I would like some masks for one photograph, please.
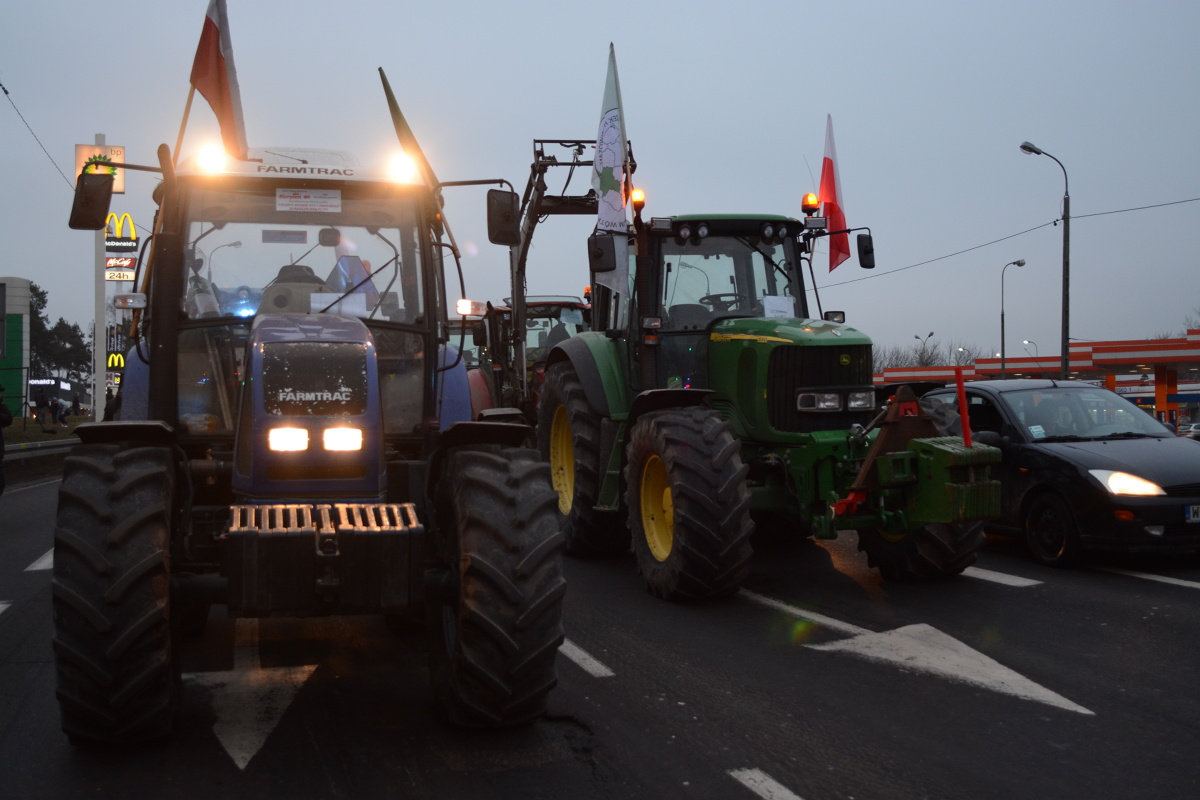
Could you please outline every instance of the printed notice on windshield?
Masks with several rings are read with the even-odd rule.
[[[764,318],[789,318],[795,316],[795,303],[794,299],[790,297],[774,296],[764,296],[762,305]]]
[[[340,190],[326,189],[294,189],[276,188],[276,210],[283,212],[340,212],[342,207]]]

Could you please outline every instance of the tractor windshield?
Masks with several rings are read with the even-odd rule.
[[[803,317],[803,305],[798,303],[797,246],[793,239],[768,239],[758,236],[727,236],[711,235],[701,239],[665,240],[662,245],[664,276],[662,289],[663,327],[667,330],[689,330],[706,328],[713,320],[729,317]]]
[[[417,201],[400,186],[347,183],[328,188],[270,186],[241,189],[199,187],[191,192],[187,207],[184,310],[190,319],[251,317],[259,313],[336,313],[408,324],[425,323]]]

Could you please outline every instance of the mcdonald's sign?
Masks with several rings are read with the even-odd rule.
[[[119,215],[111,211],[106,217],[106,248],[107,252],[123,253],[136,252],[138,244],[136,227],[129,213],[123,213]],[[125,223],[128,223],[130,236],[123,236]]]
[[[110,351],[107,356],[107,369],[112,370],[123,369],[125,366],[125,358],[123,354],[119,352],[114,352]]]

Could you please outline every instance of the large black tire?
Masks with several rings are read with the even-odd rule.
[[[181,679],[176,640],[171,623],[168,556],[175,494],[175,475],[171,450],[166,448],[110,445],[82,445],[66,458],[58,502],[52,587],[57,690],[63,728],[73,744],[138,742],[163,738],[173,731],[180,703]]]
[[[1037,496],[1030,505],[1024,524],[1027,545],[1034,558],[1043,564],[1056,567],[1068,567],[1078,562],[1081,548],[1078,529],[1074,515],[1065,502],[1057,495],[1047,493]]]
[[[547,371],[538,408],[538,444],[543,458],[550,464],[552,484],[558,496],[557,508],[569,555],[584,557],[607,555],[628,551],[629,533],[624,527],[618,514],[596,510],[602,473],[609,454],[600,452],[600,416],[589,403],[578,375],[570,362],[558,362]]]
[[[547,696],[557,683],[556,656],[564,637],[560,613],[565,590],[562,560],[563,536],[557,529],[556,496],[550,484],[548,467],[533,449],[494,448],[456,451],[446,461],[446,470],[438,485],[438,530],[432,534],[435,566],[448,572],[454,595],[444,605],[430,604],[430,639],[431,673],[435,694],[444,707],[450,723],[473,727],[500,727],[528,722],[545,712]]]
[[[858,530],[858,549],[866,553],[869,566],[878,568],[884,578],[897,580],[943,578],[959,574],[974,563],[986,540],[982,521],[962,524],[929,524],[900,536],[893,536],[878,530]]]
[[[748,470],[740,458],[740,443],[731,434],[729,425],[713,410],[695,407],[650,412],[640,417],[634,425],[627,448],[626,482],[629,525],[639,569],[650,592],[666,599],[700,599],[736,592],[748,572],[753,528],[749,513],[750,495],[745,483]]]

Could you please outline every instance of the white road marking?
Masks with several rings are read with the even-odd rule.
[[[61,482],[61,478],[55,478],[55,479],[36,484],[28,485],[17,487],[10,487],[6,489],[7,493],[12,493],[31,490]]]
[[[235,622],[234,649],[234,667],[232,671],[188,674],[183,677],[211,689],[216,720],[213,726],[214,733],[240,770],[244,769],[265,743],[298,692],[318,665],[265,669],[261,667],[258,648],[259,620],[238,618]]]
[[[12,605],[7,602],[0,602],[0,615]]]
[[[926,624],[909,625],[889,632],[879,633],[809,611],[742,589],[739,594],[756,603],[821,625],[851,637],[840,641],[819,645],[804,645],[812,649],[847,653],[878,662],[898,664],[903,667],[1043,703],[1089,716],[1095,713],[1035,683],[953,638]]]
[[[743,589],[739,592],[740,596],[765,607],[820,624],[832,630],[851,636],[858,636],[872,633],[870,630],[863,628],[793,606],[777,600]]]
[[[894,663],[949,679],[1036,701],[1085,715],[1095,715],[1091,711],[1037,684],[970,647],[926,624],[914,624],[883,633],[875,633],[821,645],[808,645],[812,649],[853,653],[869,660]]]
[[[1015,587],[1027,587],[1041,584],[1041,581],[973,567],[967,567],[962,574],[969,577]]]
[[[561,653],[594,677],[599,678],[611,677],[615,675],[613,671],[569,640],[565,640],[559,649]]]
[[[738,770],[729,770],[728,774],[744,786],[765,800],[803,800],[800,797],[759,769],[742,769]]]
[[[1195,589],[1200,589],[1200,582],[1191,581],[1159,575],[1108,567],[1094,567],[1096,569],[1122,575],[1154,581]]]
[[[54,550],[52,548],[34,562],[24,569],[26,571],[33,571],[48,570],[53,567],[53,560]]]

